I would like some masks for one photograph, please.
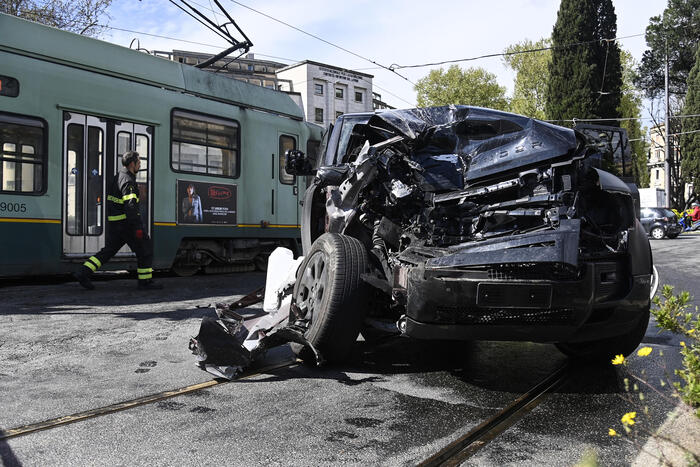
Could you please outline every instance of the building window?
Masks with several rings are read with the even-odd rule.
[[[363,93],[360,91],[355,91],[355,102],[356,102],[360,103],[363,102]]]
[[[317,95],[323,95],[324,88],[323,84],[317,83],[315,83],[314,86],[314,94]]]
[[[248,71],[254,71],[254,65],[252,64],[248,64],[247,67]]]
[[[295,177],[286,172],[286,159],[285,155],[287,151],[291,151],[296,149],[296,140],[294,137],[286,135],[281,135],[279,139],[279,181],[284,184],[293,185],[295,181]]]
[[[171,168],[178,171],[232,177],[237,177],[239,173],[239,124],[235,121],[177,110],[172,113],[172,133],[171,142],[172,146],[171,161]]]
[[[660,171],[657,169],[655,172],[655,176],[656,180],[659,180],[659,175]]]
[[[0,192],[19,194],[39,194],[45,191],[46,163],[46,146],[45,141],[46,133],[45,124],[38,119],[0,114]]]
[[[315,108],[315,121],[319,123],[323,123],[324,119],[323,110],[322,108]]]
[[[343,112],[337,111],[336,110],[336,115],[335,113],[336,118],[341,117],[339,116],[343,115]]]
[[[344,92],[343,88],[336,88],[335,91],[335,95],[336,99],[343,99],[344,97]]]

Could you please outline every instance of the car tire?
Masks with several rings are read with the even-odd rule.
[[[649,308],[646,308],[635,327],[628,333],[620,336],[592,341],[572,343],[557,343],[556,346],[560,351],[571,358],[582,360],[591,361],[609,362],[614,357],[621,354],[626,357],[636,349],[644,337],[647,329],[650,317]]]
[[[662,239],[665,235],[665,234],[664,230],[660,227],[653,227],[650,232],[650,236],[655,239],[658,240]]]
[[[341,361],[347,356],[358,336],[363,323],[368,304],[366,286],[360,276],[368,269],[368,257],[366,249],[361,242],[354,238],[334,233],[326,233],[315,240],[299,269],[293,291],[293,301],[300,310],[301,318],[309,320],[305,337],[318,351],[325,360],[331,362]],[[303,357],[302,349],[298,346],[293,346],[293,350]]]
[[[678,237],[679,235],[679,233],[676,233],[672,234],[667,234],[667,237],[670,239],[674,239]]]

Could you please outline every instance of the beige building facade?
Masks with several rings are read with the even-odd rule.
[[[327,127],[340,115],[345,113],[368,112],[374,109],[373,101],[375,97],[372,88],[373,75],[363,73],[317,62],[307,60],[277,70],[276,74],[279,81],[282,85],[279,90],[297,92],[301,95],[302,107],[308,121]]]
[[[650,152],[647,164],[650,176],[650,188],[656,188],[666,190],[665,147],[665,126],[663,123],[650,129]],[[685,198],[688,199],[693,192],[694,186],[686,183],[685,188]],[[677,136],[670,139],[671,148],[678,143]],[[680,160],[675,159],[674,163],[678,166],[678,172],[680,175]]]
[[[663,124],[650,129],[650,152],[647,164],[650,176],[650,188],[666,189],[665,164],[665,151],[664,138],[665,128]]]

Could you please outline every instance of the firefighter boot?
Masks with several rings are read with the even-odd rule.
[[[82,287],[89,290],[94,290],[95,288],[94,284],[90,280],[91,271],[86,267],[82,266],[79,271],[73,273],[74,278],[79,282]]]

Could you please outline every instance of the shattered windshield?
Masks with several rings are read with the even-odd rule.
[[[373,128],[379,134],[383,129],[387,134],[400,135],[412,141],[415,156],[417,160],[433,159],[437,161],[452,161],[466,183],[495,173],[517,168],[560,156],[567,155],[576,148],[577,142],[574,131],[519,115],[483,108],[464,106],[444,106],[431,108],[388,111],[374,115],[368,122],[368,136]]]

